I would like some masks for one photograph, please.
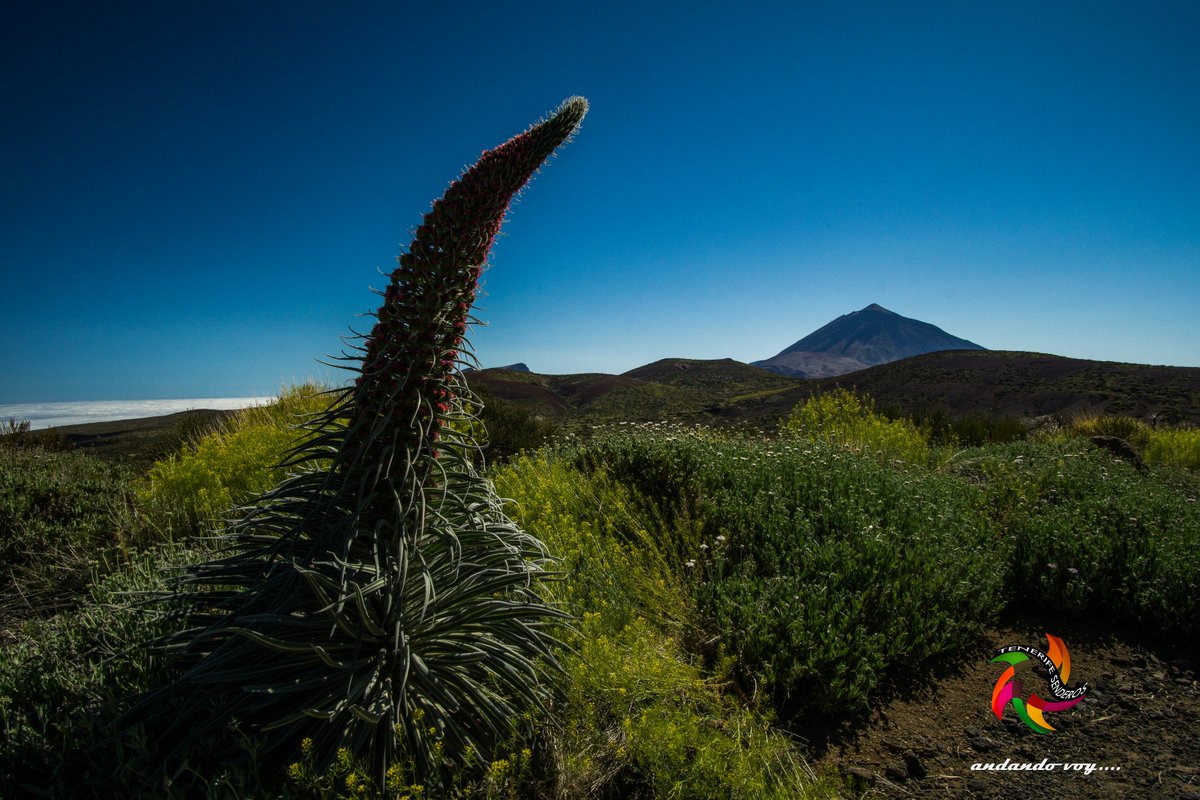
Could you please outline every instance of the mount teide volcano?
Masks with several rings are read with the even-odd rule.
[[[778,374],[796,378],[817,378],[832,377],[926,353],[948,350],[985,350],[981,345],[951,335],[931,324],[899,315],[875,303],[865,308],[842,316],[810,334],[770,359],[751,363],[756,366]]]

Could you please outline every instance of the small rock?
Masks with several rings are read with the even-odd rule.
[[[972,727],[964,727],[964,732],[968,738],[980,737],[982,733],[979,729]]]
[[[884,774],[889,778],[898,782],[902,782],[908,779],[908,773],[906,769],[903,765],[893,763],[888,765],[884,770]]]
[[[902,755],[907,773],[910,778],[923,778],[927,773],[927,769],[914,750],[910,749],[905,751]]]
[[[968,741],[971,747],[977,751],[982,752],[990,751],[995,749],[1000,745],[981,736],[976,736]]]
[[[1102,435],[1090,437],[1090,441],[1097,447],[1107,450],[1115,456],[1126,461],[1141,472],[1148,472],[1148,469],[1134,448],[1125,440],[1119,437]]]
[[[868,786],[874,786],[876,782],[876,777],[875,773],[869,770],[857,767],[850,767],[845,773],[858,781]]]
[[[1200,800],[1200,788],[1193,785],[1186,785],[1183,788],[1179,796],[1179,800]]]
[[[1109,660],[1113,665],[1121,667],[1128,667],[1133,665],[1134,661],[1125,657],[1113,656]]]

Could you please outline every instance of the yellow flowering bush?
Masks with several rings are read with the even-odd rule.
[[[832,444],[851,451],[866,454],[886,463],[895,460],[916,464],[924,464],[930,459],[930,447],[925,435],[908,419],[890,420],[877,413],[871,400],[840,388],[830,392],[817,395],[795,408],[782,426],[782,433]]]
[[[284,389],[273,404],[244,410],[220,429],[209,434],[181,452],[155,464],[137,490],[138,505],[152,530],[169,538],[222,524],[233,508],[278,483],[286,472],[279,465],[282,455],[298,443],[305,433],[297,427],[304,419],[328,407],[328,398],[316,384],[305,384]]]

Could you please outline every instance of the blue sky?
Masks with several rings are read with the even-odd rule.
[[[1084,358],[1200,366],[1200,4],[1196,3],[690,3],[424,3],[37,3],[6,14],[0,50],[5,97],[0,204],[0,402],[268,395],[286,383],[332,374],[316,363],[375,305],[372,294],[429,204],[466,165],[575,93],[593,107],[579,136],[542,172],[515,206],[494,249],[473,341],[485,366],[524,361],[540,372],[624,371],[663,357],[766,359],[838,315],[875,302],[991,348],[1039,351]]]

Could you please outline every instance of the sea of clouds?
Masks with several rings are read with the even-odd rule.
[[[79,401],[50,403],[0,404],[0,420],[29,420],[32,429],[150,417],[197,409],[232,410],[268,404],[276,398],[269,397],[203,398],[155,400],[93,401]]]

